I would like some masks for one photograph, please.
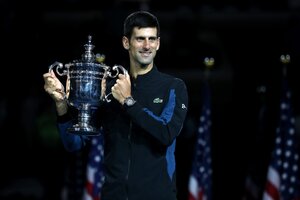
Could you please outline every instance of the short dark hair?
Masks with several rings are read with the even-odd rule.
[[[133,13],[132,13],[125,19],[123,29],[123,34],[128,38],[130,38],[132,34],[134,27],[143,28],[150,27],[157,28],[157,37],[161,36],[160,35],[160,26],[157,17],[150,13],[151,12],[143,11],[137,11]]]

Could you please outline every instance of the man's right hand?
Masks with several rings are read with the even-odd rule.
[[[51,97],[55,102],[58,115],[62,115],[66,113],[67,111],[67,104],[66,97],[67,99],[66,93],[65,93],[63,84],[60,81],[56,76],[52,69],[50,72],[43,74],[44,82],[44,88],[45,90]]]

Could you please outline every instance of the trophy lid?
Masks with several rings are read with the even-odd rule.
[[[95,60],[95,56],[93,52],[91,51],[93,50],[95,46],[92,44],[91,39],[92,41],[92,37],[90,34],[88,37],[88,43],[84,45],[85,51],[84,55],[83,53],[82,56],[82,61],[85,62],[94,62]]]

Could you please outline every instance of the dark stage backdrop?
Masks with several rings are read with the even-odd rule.
[[[44,92],[42,74],[48,70],[49,65],[56,61],[66,63],[79,58],[84,50],[83,46],[87,41],[87,36],[92,35],[96,53],[106,54],[106,64],[110,65],[119,64],[128,67],[127,53],[122,47],[121,41],[123,20],[131,12],[138,9],[146,9],[156,14],[161,23],[161,46],[155,62],[159,69],[182,78],[187,83],[189,94],[189,112],[185,126],[178,140],[176,153],[177,157],[179,200],[186,200],[189,176],[202,103],[201,98],[201,88],[203,83],[205,66],[203,62],[205,57],[214,58],[215,62],[209,77],[212,95],[212,152],[214,173],[213,178],[214,199],[241,199],[246,171],[254,148],[253,144],[258,140],[261,145],[260,171],[262,177],[273,142],[278,117],[280,84],[282,70],[281,55],[290,54],[291,62],[288,67],[288,77],[293,95],[294,113],[299,117],[299,89],[297,85],[300,61],[299,54],[299,34],[300,30],[299,5],[292,1],[242,1],[201,1],[201,3],[174,1],[162,4],[158,1],[83,1],[79,0],[47,1],[0,1],[1,29],[1,68],[0,125],[2,138],[0,144],[2,162],[0,195],[7,194],[8,188],[18,190],[26,188],[31,192],[26,181],[31,181],[32,188],[51,199],[58,199],[67,180],[66,175],[75,175],[71,163],[75,164],[74,158],[81,159],[84,166],[86,155],[70,155],[64,151],[55,127],[55,109],[50,97]],[[262,96],[256,91],[261,84],[267,88],[263,98],[267,106],[267,118],[263,134],[258,131],[257,122]],[[84,172],[84,167],[80,166],[78,170]]]

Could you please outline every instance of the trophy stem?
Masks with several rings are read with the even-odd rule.
[[[86,103],[83,103],[80,108],[79,110],[78,117],[78,123],[69,128],[68,131],[73,134],[80,135],[95,136],[100,134],[99,130],[95,127],[91,125],[91,116],[92,116],[90,104]]]

